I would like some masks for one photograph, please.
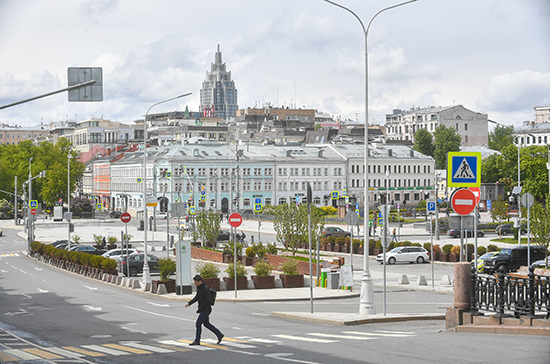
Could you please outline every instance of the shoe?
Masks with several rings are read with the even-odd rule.
[[[191,343],[188,345],[193,346],[200,345],[200,342],[195,341]]]
[[[224,337],[224,336],[222,333],[218,338],[218,340],[217,344],[220,344],[221,342]]]

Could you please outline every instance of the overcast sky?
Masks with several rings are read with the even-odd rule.
[[[99,103],[68,103],[66,92],[24,104],[0,110],[0,123],[28,126],[49,122],[99,117],[129,123],[143,116],[148,108],[158,101],[189,92],[192,96],[155,107],[151,112],[182,110],[198,111],[201,84],[212,63],[217,45],[237,87],[239,108],[269,104],[310,108],[347,119],[364,121],[365,82],[364,35],[358,21],[349,13],[322,0],[171,0],[155,1],[133,0],[0,0],[0,106],[67,87],[67,67],[103,67],[104,101]],[[383,13],[373,22],[369,32],[369,121],[381,124],[394,108],[462,105],[474,111],[488,113],[490,119],[506,125],[518,125],[525,120],[534,120],[534,106],[550,105],[550,0],[420,0]],[[357,14],[366,26],[375,12],[399,2],[387,0],[338,0]]]

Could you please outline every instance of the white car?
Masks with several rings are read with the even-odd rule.
[[[413,263],[415,262],[420,264],[430,260],[429,252],[425,249],[421,247],[415,246],[406,246],[402,247],[397,247],[393,249],[386,253],[386,264],[394,264],[397,262],[404,262]],[[383,264],[383,254],[379,254],[376,259],[379,263]]]
[[[129,249],[115,248],[104,253],[102,256],[108,258],[116,260],[122,256],[140,252],[136,249],[130,248]]]
[[[156,215],[156,219],[166,219],[168,215],[167,214],[166,212],[157,212]]]

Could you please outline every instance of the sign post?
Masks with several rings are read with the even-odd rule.
[[[237,252],[236,229],[238,227],[242,224],[242,217],[239,213],[235,212],[236,213],[232,213],[229,217],[229,223],[234,229],[235,232],[234,237],[234,257],[233,261],[234,267],[234,282],[235,298],[237,298],[237,283],[238,279],[237,272],[237,266],[236,262]]]
[[[129,278],[129,265],[128,258],[129,254],[128,247],[128,236],[127,225],[131,220],[131,215],[127,212],[126,212],[122,214],[120,218],[121,220],[125,225],[125,232],[124,239],[123,243],[126,249],[126,255],[125,253],[126,259],[127,275]]]

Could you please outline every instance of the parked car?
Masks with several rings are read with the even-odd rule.
[[[321,233],[323,238],[324,237],[349,237],[351,236],[350,232],[348,232],[338,227],[336,227],[328,226],[323,229]]]
[[[448,236],[452,238],[460,238],[461,234],[461,230],[457,229],[452,229],[448,231]],[[473,237],[474,233],[474,231],[469,229],[467,230],[464,231],[466,232],[462,235],[465,237]],[[484,232],[480,230],[477,230],[477,237],[484,237]]]
[[[92,246],[82,245],[76,245],[71,247],[70,251],[84,252],[85,253],[96,255],[101,255],[107,251],[102,249],[100,250]]]
[[[498,235],[504,235],[513,234],[512,228],[513,230],[513,224],[503,224],[496,227],[495,232]],[[525,227],[522,226],[522,234],[526,233],[526,231]],[[502,233],[499,232],[502,230]]]
[[[56,248],[59,249],[65,249],[68,244],[68,240],[57,240],[49,244],[52,245]],[[63,245],[65,246],[60,248],[59,247]]]
[[[386,253],[386,260],[387,264],[394,264],[398,262],[405,262],[412,263],[416,262],[420,264],[430,260],[430,256],[428,251],[422,247],[414,246],[406,246],[404,247],[397,247],[393,249]],[[379,254],[376,259],[379,263],[383,264],[383,254]]]
[[[167,219],[168,215],[166,212],[157,212],[156,215],[156,219]]]
[[[127,256],[125,255],[119,257],[118,262],[118,271],[127,276],[136,276],[140,273],[143,273],[144,261],[145,253],[135,253]],[[149,267],[149,271],[152,273],[156,272],[160,272],[159,262],[159,258],[153,255],[148,254],[147,259]]]
[[[546,259],[541,259],[543,260],[539,260],[531,264],[536,268],[546,268]],[[550,257],[548,260],[549,268],[550,266]]]
[[[512,248],[502,248],[498,254],[486,260],[484,266],[484,272],[490,274],[497,272],[501,272],[506,273],[510,271],[517,271],[522,266],[527,266],[536,261],[544,259],[546,255],[543,247],[542,246],[530,246],[530,260],[528,263],[528,253],[527,246],[519,246]]]
[[[112,211],[109,213],[109,217],[112,218],[120,218],[122,214],[122,212],[120,211]]]
[[[220,230],[217,241],[228,241],[230,238],[230,231],[226,230]],[[241,235],[242,234],[238,233],[236,235],[236,240],[239,241],[241,240]]]
[[[129,249],[123,248],[125,249],[117,248],[116,249],[112,249],[102,254],[103,257],[106,257],[111,259],[118,260],[119,257],[123,255],[128,255],[140,252],[136,249],[129,248]]]
[[[477,268],[476,268],[478,272],[483,272],[484,268],[485,260],[491,258],[499,253],[500,252],[496,251],[494,252],[488,252],[482,255],[477,258]],[[474,260],[472,260],[471,264],[474,265]]]

